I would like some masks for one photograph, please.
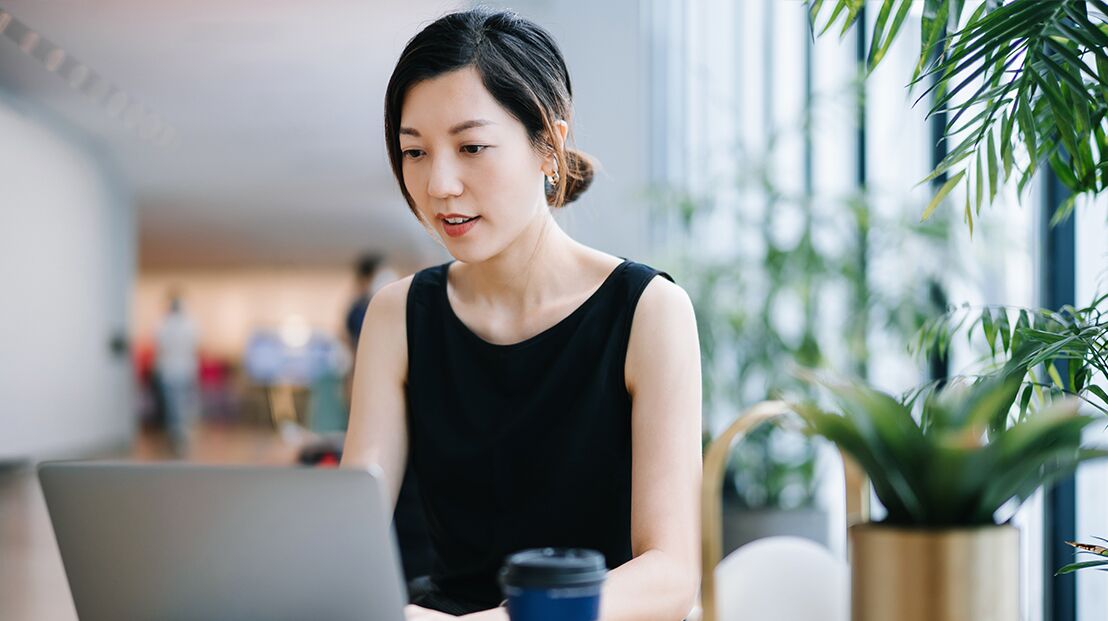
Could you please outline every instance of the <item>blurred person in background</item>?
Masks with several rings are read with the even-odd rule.
[[[198,332],[196,326],[184,311],[182,299],[178,291],[172,290],[169,295],[169,310],[157,331],[155,364],[159,384],[164,400],[166,429],[172,450],[178,456],[183,456],[187,450],[189,425],[197,418],[199,405],[198,390]]]
[[[444,16],[423,29],[405,46],[386,90],[385,137],[393,171],[412,213],[457,261],[429,268],[384,287],[370,300],[355,364],[353,401],[342,466],[377,470],[395,502],[407,468],[416,472],[436,558],[431,576],[411,584],[407,619],[440,619],[462,614],[489,621],[508,621],[496,575],[507,555],[522,549],[551,546],[589,548],[603,552],[609,568],[600,603],[601,619],[679,621],[692,610],[699,581],[698,498],[701,468],[701,376],[697,330],[690,298],[661,271],[581,245],[560,228],[551,212],[576,199],[592,183],[593,165],[586,155],[568,145],[573,93],[563,56],[548,31],[514,13],[480,8]]]
[[[364,317],[372,296],[386,284],[396,279],[396,274],[384,264],[384,256],[374,253],[365,253],[357,262],[355,269],[355,296],[347,312],[345,324],[348,338],[352,351],[357,349]]]

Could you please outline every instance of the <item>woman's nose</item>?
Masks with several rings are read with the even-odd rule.
[[[440,199],[454,197],[461,194],[463,187],[457,168],[449,158],[438,158],[432,162],[427,191],[430,196]]]

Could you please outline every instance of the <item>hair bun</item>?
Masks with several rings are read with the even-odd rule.
[[[582,193],[590,187],[594,176],[595,164],[592,157],[579,150],[566,147],[565,152],[566,159],[564,177],[565,189],[564,200],[562,206],[575,201]]]

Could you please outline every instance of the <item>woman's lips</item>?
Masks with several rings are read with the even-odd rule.
[[[469,219],[469,220],[459,224],[452,224],[444,220],[442,222],[444,230],[449,237],[459,237],[465,234],[476,225],[476,223],[480,220],[480,216],[476,216]]]

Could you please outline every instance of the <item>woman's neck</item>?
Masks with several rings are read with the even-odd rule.
[[[548,211],[532,223],[517,240],[502,252],[480,263],[466,264],[462,274],[465,290],[462,297],[479,303],[512,308],[522,311],[542,305],[549,300],[573,293],[585,249],[564,232]]]

